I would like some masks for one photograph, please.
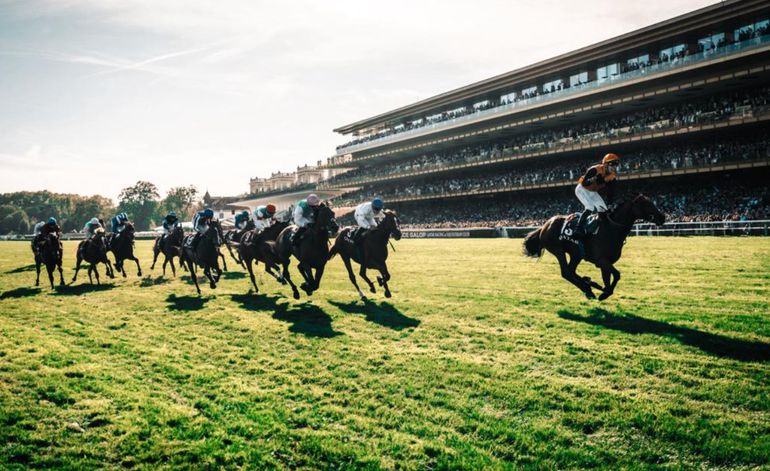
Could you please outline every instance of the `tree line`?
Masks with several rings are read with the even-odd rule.
[[[171,188],[163,199],[154,183],[139,181],[135,185],[122,189],[119,195],[117,207],[110,198],[98,195],[92,196],[56,193],[47,191],[0,193],[0,234],[30,234],[38,221],[45,221],[51,216],[55,217],[64,232],[80,231],[87,220],[93,217],[103,218],[107,224],[112,216],[119,212],[127,212],[138,231],[147,230],[160,224],[168,211],[175,211],[181,220],[189,220],[201,204],[198,197],[198,190],[192,185]]]

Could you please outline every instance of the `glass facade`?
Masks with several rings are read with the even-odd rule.
[[[679,44],[674,46],[667,48],[661,50],[659,54],[659,60],[666,61],[670,59],[685,50],[686,50],[686,44]]]
[[[570,77],[570,81],[569,83],[570,87],[574,87],[585,83],[588,83],[588,72],[580,72],[582,73],[571,75]]]
[[[537,92],[537,86],[533,86],[526,88],[521,91],[521,95],[526,97],[527,96],[531,96],[536,94]]]
[[[631,67],[631,68],[639,66],[646,66],[650,61],[649,54],[644,54],[627,60],[627,66]]]
[[[614,64],[609,64],[605,66],[597,68],[597,80],[601,82],[607,80],[611,77],[620,74],[620,63],[612,63]]]
[[[720,47],[724,44],[725,40],[725,33],[718,33],[705,37],[698,40],[699,50],[702,51],[706,51]]]
[[[513,92],[503,95],[500,96],[500,102],[504,104],[514,102],[516,99],[516,92]]]
[[[554,92],[563,88],[564,84],[563,79],[557,79],[545,83],[542,87],[542,92],[547,93]]]

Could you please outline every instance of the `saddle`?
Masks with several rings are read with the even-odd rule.
[[[559,236],[559,240],[566,241],[582,247],[582,243],[580,239],[576,237],[576,233],[580,233],[578,225],[581,213],[572,213],[566,217]],[[599,215],[596,213],[592,213],[586,218],[582,232],[587,235],[595,234],[598,230],[599,226]]]

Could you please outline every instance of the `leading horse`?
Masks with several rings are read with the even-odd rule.
[[[196,272],[196,265],[202,266],[204,275],[209,279],[211,289],[215,289],[218,281],[222,273],[218,263],[220,256],[219,249],[223,242],[223,234],[221,226],[218,220],[214,220],[209,223],[208,229],[201,236],[194,250],[192,244],[194,234],[187,235],[184,240],[180,260],[180,265],[187,267],[199,295],[201,294]]]
[[[524,238],[524,254],[538,259],[546,249],[556,257],[560,265],[562,277],[570,282],[583,292],[588,299],[596,299],[591,287],[602,290],[598,300],[603,300],[612,295],[620,277],[620,273],[613,265],[619,259],[626,239],[636,221],[642,220],[661,225],[665,222],[665,215],[656,208],[652,201],[642,194],[637,195],[617,205],[615,210],[607,214],[606,220],[601,222],[596,233],[588,235],[584,240],[585,254],[581,253],[580,247],[571,242],[559,239],[564,225],[568,220],[568,216],[555,216],[548,220],[542,227],[531,232]],[[575,270],[584,258],[593,263],[601,270],[604,286],[599,285],[588,277],[580,277]]]
[[[293,225],[286,228],[279,234],[277,241],[277,253],[283,267],[282,275],[292,288],[294,298],[299,300],[299,293],[290,276],[288,268],[292,254],[299,261],[298,269],[305,281],[299,286],[309,296],[320,287],[320,283],[329,255],[328,241],[330,237],[334,237],[339,229],[334,213],[327,205],[323,203],[313,210],[314,214],[313,221],[305,230],[302,240],[295,244],[291,240],[299,227]]]
[[[396,240],[400,240],[402,234],[399,225],[396,213],[387,209],[383,213],[384,217],[378,225],[366,233],[361,244],[361,251],[352,240],[352,233],[355,227],[347,227],[342,229],[330,251],[330,259],[339,253],[347,270],[350,279],[362,300],[366,300],[366,297],[358,286],[355,275],[352,269],[351,259],[360,264],[359,276],[368,284],[371,294],[376,292],[374,284],[366,275],[366,269],[374,269],[379,271],[381,275],[377,277],[378,284],[383,287],[385,297],[390,298],[391,293],[387,284],[391,277],[386,264],[388,254],[388,244],[391,236]]]
[[[124,260],[131,260],[135,262],[138,270],[137,274],[140,278],[142,275],[139,259],[133,254],[135,234],[135,229],[132,223],[126,221],[124,230],[118,234],[113,233],[108,242],[108,247],[115,257],[115,269],[125,277],[127,277],[124,266]]]

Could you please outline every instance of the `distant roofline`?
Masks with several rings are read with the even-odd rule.
[[[664,39],[674,33],[682,33],[704,26],[702,22],[696,21],[707,15],[709,23],[715,23],[767,8],[769,4],[764,0],[726,0],[615,37],[548,59],[501,74],[392,110],[336,128],[332,131],[343,134],[347,134],[405,115],[428,111],[485,93],[510,84],[533,79],[609,55],[633,48],[652,41]]]

